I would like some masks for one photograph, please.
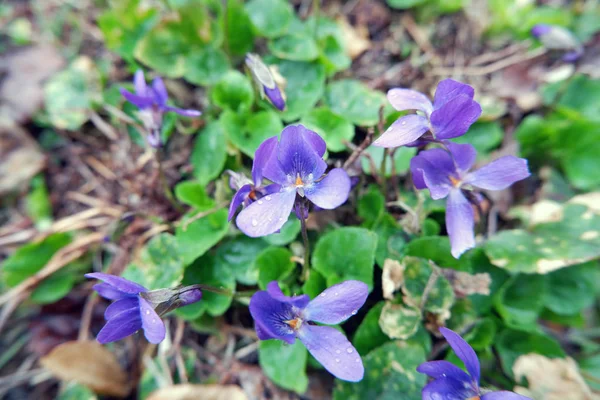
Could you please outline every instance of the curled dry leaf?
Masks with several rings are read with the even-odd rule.
[[[477,294],[488,296],[490,293],[490,289],[491,279],[489,273],[479,273],[474,275],[464,272],[448,269],[442,269],[442,273],[450,283],[453,289],[455,294],[459,299],[470,295]]]
[[[382,275],[382,289],[384,298],[389,300],[393,300],[394,296],[394,292],[401,288],[404,282],[404,274],[405,266],[396,260],[390,259],[386,259],[384,263]]]
[[[146,400],[235,400],[247,400],[248,398],[244,392],[239,386],[233,385],[224,385],[210,384],[206,385],[196,384],[180,384],[163,388],[153,392]]]
[[[532,353],[525,355],[519,357],[513,366],[513,370],[516,380],[519,381],[523,378],[527,379],[529,388],[516,386],[515,392],[530,397],[535,400],[596,400],[600,397],[594,395],[583,379],[574,360],[568,357],[564,359],[550,359],[541,355]]]
[[[23,128],[9,123],[4,126],[0,126],[0,195],[26,187],[29,183],[30,179],[44,168],[46,160],[44,155],[35,141]]]
[[[127,374],[123,371],[114,354],[95,341],[70,341],[57,346],[46,356],[40,359],[40,364],[58,378],[65,381],[75,381],[88,387],[98,394],[120,397],[125,397],[130,391]]]

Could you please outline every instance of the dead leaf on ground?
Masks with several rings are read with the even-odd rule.
[[[404,274],[405,266],[396,260],[390,259],[386,259],[384,263],[382,275],[382,285],[383,297],[389,300],[393,300],[394,296],[394,292],[401,288],[404,282]]]
[[[0,195],[16,190],[27,185],[30,179],[42,170],[45,164],[45,156],[40,150],[37,144],[23,128],[15,125],[4,125],[0,124]]]
[[[4,56],[0,63],[0,75],[7,74],[0,83],[0,115],[4,118],[21,122],[27,119],[39,109],[43,103],[44,93],[43,84],[45,80],[61,69],[65,64],[64,59],[54,47],[46,45],[39,45],[26,48]]]
[[[210,384],[206,385],[198,384],[180,384],[163,388],[154,391],[146,400],[248,400],[247,396],[239,386],[233,385],[224,385]]]
[[[95,341],[72,341],[57,346],[46,356],[40,359],[40,364],[58,378],[65,381],[73,381],[83,384],[97,393],[117,397],[125,397],[130,391],[127,374],[123,371],[114,354]]]
[[[512,368],[517,382],[526,377],[529,386],[528,388],[517,386],[515,392],[530,397],[535,400],[596,400],[600,398],[599,396],[593,394],[581,375],[574,360],[568,357],[564,359],[550,359],[538,354],[528,354],[519,357]]]

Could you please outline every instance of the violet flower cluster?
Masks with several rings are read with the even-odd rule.
[[[147,132],[147,141],[152,147],[157,148],[161,146],[161,132],[163,117],[163,113],[171,111],[186,117],[196,117],[201,115],[200,111],[188,109],[181,109],[167,105],[168,99],[168,95],[164,83],[160,77],[155,78],[150,88],[147,84],[142,70],[137,70],[134,76],[134,82],[135,94],[130,92],[124,88],[120,88],[121,94],[131,103],[138,107],[140,119],[141,119]]]
[[[289,297],[284,295],[276,281],[270,282],[266,291],[260,291],[252,296],[249,306],[251,314],[255,322],[255,329],[260,340],[277,339],[293,344],[297,338],[304,344],[307,349],[328,371],[339,379],[355,382],[363,378],[364,368],[359,354],[342,332],[332,327],[316,325],[315,323],[334,325],[339,324],[357,313],[368,297],[368,286],[361,281],[349,280],[328,288],[311,301],[308,295]]]
[[[396,88],[388,91],[387,97],[392,106],[398,111],[417,110],[417,114],[411,114],[400,117],[378,138],[373,142],[374,146],[389,148],[404,146],[413,146],[459,137],[466,133],[471,125],[478,119],[482,111],[480,106],[474,99],[474,89],[470,86],[451,79],[445,79],[439,83],[435,93],[433,103],[422,93],[410,89]]]
[[[316,133],[300,125],[291,125],[283,130],[279,142],[276,137],[268,138],[257,150],[252,171],[254,186],[243,185],[234,196],[230,209],[230,213],[242,204],[246,205],[236,218],[236,223],[239,229],[250,237],[260,237],[276,232],[284,225],[295,206],[307,200],[322,209],[335,209],[347,200],[351,185],[349,175],[341,168],[335,168],[325,174],[327,164],[323,159],[326,149],[325,141]],[[270,193],[258,198],[262,194],[255,189],[262,187],[262,178],[269,179],[273,184],[266,187],[264,193]],[[298,217],[305,218],[305,209]]]
[[[465,366],[468,373],[448,361],[443,360],[424,362],[416,370],[434,379],[422,389],[422,400],[466,400],[470,399],[493,400],[531,400],[530,398],[508,391],[485,392],[479,387],[480,375],[480,365],[479,360],[474,350],[465,340],[452,330],[441,327],[440,331],[452,349]]]
[[[114,302],[106,308],[104,317],[108,321],[97,336],[97,340],[103,344],[120,340],[142,329],[147,340],[154,344],[160,343],[165,337],[166,331],[161,316],[176,308],[191,304],[201,300],[202,292],[196,285],[182,288],[170,289],[162,289],[151,291],[136,283],[121,277],[103,273],[87,273],[85,277],[104,281],[94,286],[94,290],[101,296]]]
[[[446,226],[450,240],[452,255],[457,258],[466,250],[475,247],[474,228],[474,214],[473,205],[477,205],[478,197],[471,194],[474,189],[493,190],[501,190],[507,188],[515,182],[527,178],[530,174],[528,169],[527,160],[511,156],[504,156],[475,171],[469,172],[476,160],[476,152],[473,146],[466,144],[456,144],[447,142],[447,149],[435,148],[421,152],[411,160],[410,167],[414,184],[417,189],[429,189],[432,199],[447,198],[446,205]]]

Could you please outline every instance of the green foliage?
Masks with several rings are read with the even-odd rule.
[[[285,60],[278,63],[279,72],[286,80],[286,85],[285,92],[287,97],[286,104],[286,108],[282,114],[283,120],[287,122],[296,120],[311,111],[315,105],[323,95],[325,86],[325,69],[321,64],[304,62],[290,61]]]
[[[370,89],[360,82],[348,79],[333,82],[327,87],[325,95],[325,102],[335,114],[342,116],[357,125],[364,126],[373,126],[379,121],[379,110],[386,102],[385,96],[381,93]]]
[[[259,349],[259,362],[265,374],[278,385],[286,389],[294,391],[300,394],[304,393],[308,386],[308,378],[306,374],[307,350],[300,341],[296,340],[294,344],[290,345],[280,340],[266,340],[260,342]]]
[[[259,267],[255,262],[257,257],[268,245],[265,241],[260,238],[252,238],[242,235],[220,245],[216,253],[216,262],[219,270],[226,270],[242,284],[247,285],[253,285],[257,284],[259,276]]]
[[[416,367],[426,361],[425,351],[422,347],[415,344],[410,344],[400,341],[383,344],[362,358],[366,373],[364,379],[357,383],[342,382],[338,380],[333,396],[333,400],[354,400],[371,398],[385,400],[411,400],[420,398],[422,389],[426,382],[426,376],[416,372]]]
[[[229,61],[226,54],[217,48],[207,47],[199,51],[193,52],[190,56],[185,59],[185,67],[184,78],[194,84],[208,86],[216,84],[223,78],[230,68]]]
[[[259,271],[258,286],[263,290],[265,290],[268,283],[272,281],[285,281],[293,271],[296,265],[292,262],[292,254],[288,249],[279,247],[268,247],[258,254],[254,262],[255,268]]]
[[[220,210],[189,222],[190,218],[193,218],[194,213],[188,214],[181,220],[181,224],[177,227],[175,236],[177,240],[179,248],[179,253],[182,258],[185,265],[189,264],[205,253],[222,239],[228,231],[229,225],[227,218],[228,213],[226,209],[220,209]]]
[[[294,17],[291,5],[286,0],[250,0],[246,5],[246,9],[252,23],[259,34],[266,37],[273,38],[281,36],[286,33]]]
[[[359,354],[367,354],[372,350],[390,340],[388,336],[383,332],[379,324],[379,321],[385,302],[380,300],[377,304],[370,308],[354,335],[352,342]]]
[[[190,159],[194,169],[194,175],[200,184],[204,185],[218,177],[223,169],[226,159],[226,138],[224,130],[219,122],[213,121],[206,126],[203,130],[198,133]]]
[[[377,244],[377,235],[367,229],[352,227],[343,227],[330,232],[322,236],[316,244],[312,260],[312,266],[325,277],[328,287],[343,281],[353,279],[362,281],[368,284],[371,290],[373,286],[373,271],[375,252]]]
[[[328,150],[334,152],[339,152],[347,150],[346,142],[352,142],[355,132],[354,125],[345,119],[335,114],[328,107],[320,107],[312,110],[301,119],[300,123],[312,130],[316,132],[326,141]]]
[[[254,101],[254,91],[251,83],[246,76],[237,71],[229,70],[215,86],[211,92],[211,101],[218,107],[236,112],[248,110]]]

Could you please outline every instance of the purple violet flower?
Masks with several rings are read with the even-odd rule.
[[[308,295],[289,297],[283,294],[276,281],[270,282],[267,287],[267,291],[260,291],[254,294],[250,301],[249,308],[255,323],[255,329],[260,340],[277,339],[293,344],[297,338],[304,344],[309,352],[332,374],[342,380],[357,382],[363,378],[364,368],[359,354],[342,332],[332,327],[316,325],[314,322],[333,325],[341,323],[356,313],[366,300],[368,293],[368,287],[364,282],[349,280],[328,288],[311,301]]]
[[[176,308],[197,302],[202,298],[202,291],[192,286],[173,289],[162,289],[150,291],[138,284],[121,277],[103,273],[88,273],[84,277],[101,280],[104,282],[94,285],[94,289],[101,296],[114,302],[106,308],[105,315],[106,323],[97,336],[97,341],[103,344],[116,341],[131,335],[142,328],[147,341],[155,344],[160,343],[166,336],[165,326],[160,316]]]
[[[470,399],[493,400],[531,400],[530,398],[507,391],[490,392],[483,394],[479,385],[480,377],[480,363],[474,350],[463,338],[451,330],[441,327],[440,331],[454,352],[464,364],[468,373],[448,361],[443,360],[424,362],[416,368],[418,372],[425,374],[434,379],[422,389],[422,400],[466,400]]]
[[[351,183],[346,171],[341,168],[335,168],[324,175],[327,165],[322,158],[326,150],[326,145],[323,139],[316,133],[300,125],[292,125],[285,128],[281,134],[281,139],[277,143],[277,137],[267,139],[262,145],[264,153],[260,158],[255,159],[255,164],[265,162],[262,166],[262,175],[278,186],[271,187],[272,193],[250,204],[241,211],[236,220],[238,228],[247,235],[251,237],[260,237],[276,232],[283,226],[294,207],[297,195],[301,198],[305,198],[322,209],[333,209],[344,203],[348,199]]]
[[[562,57],[563,60],[567,62],[573,62],[583,55],[584,51],[582,44],[572,32],[565,28],[560,26],[545,24],[537,24],[531,29],[531,34],[539,40],[546,49],[553,50],[558,50],[567,52]]]
[[[396,88],[388,91],[387,97],[392,106],[398,111],[417,110],[418,114],[411,114],[400,117],[378,138],[373,142],[373,146],[391,148],[408,145],[413,146],[429,142],[443,140],[458,137],[466,133],[471,125],[478,119],[482,111],[480,105],[473,100],[474,94],[473,87],[451,79],[445,79],[438,84],[435,94],[433,103],[422,93],[408,89]],[[429,130],[430,134],[425,135]]]
[[[171,111],[184,116],[191,117],[196,117],[201,115],[201,111],[172,107],[167,105],[168,95],[164,84],[160,76],[154,79],[150,88],[147,84],[142,70],[137,70],[134,76],[134,81],[135,95],[124,88],[120,88],[120,93],[130,102],[139,108],[139,116],[149,133],[147,137],[148,142],[152,147],[157,148],[161,146],[160,132],[162,127],[162,118],[164,113]]]
[[[417,189],[423,189],[428,188],[433,199],[447,198],[446,207],[446,224],[453,256],[457,258],[468,249],[475,247],[474,228],[474,213],[471,196],[464,196],[470,194],[469,190],[476,188],[486,190],[501,190],[507,188],[515,182],[527,178],[530,174],[528,169],[527,160],[511,156],[504,156],[473,172],[469,172],[476,159],[476,152],[473,146],[466,144],[457,144],[446,142],[448,150],[437,148],[423,151],[411,160],[410,167],[414,184]]]
[[[285,109],[285,101],[281,91],[271,71],[258,55],[251,53],[247,53],[245,63],[249,69],[258,88],[262,98],[266,97],[276,108],[282,111]]]
[[[273,184],[266,186],[262,186],[263,176],[263,170],[272,153],[277,145],[277,137],[273,137],[264,141],[256,150],[252,170],[252,180],[248,179],[245,175],[229,171],[230,177],[230,187],[237,191],[232,199],[229,210],[228,220],[230,221],[241,204],[246,207],[265,196],[273,193],[279,191],[279,185]]]

